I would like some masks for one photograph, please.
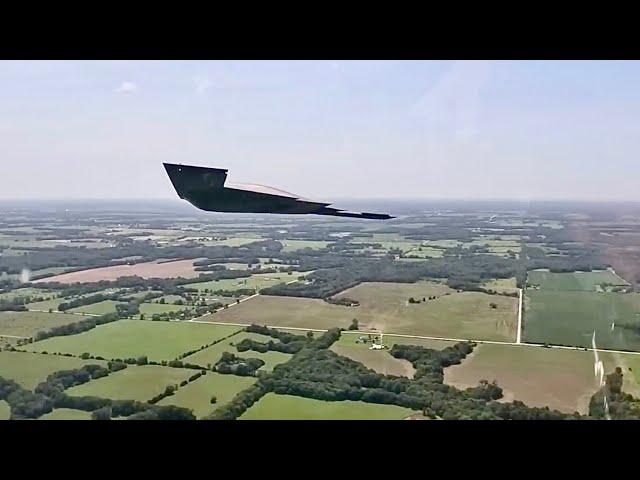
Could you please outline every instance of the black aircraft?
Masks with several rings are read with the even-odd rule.
[[[225,183],[228,169],[222,169],[163,163],[168,175],[179,197],[186,200],[200,210],[219,212],[254,213],[299,214],[311,214],[383,220],[396,218],[386,214],[350,212],[339,209],[329,207],[330,203],[326,203],[309,200],[281,190],[256,184],[239,184]]]

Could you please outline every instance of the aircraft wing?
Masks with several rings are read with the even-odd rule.
[[[202,167],[165,163],[164,167],[179,197],[189,202],[200,210],[219,212],[254,213],[295,214],[311,214],[383,220],[393,218],[391,215],[365,212],[351,212],[330,207],[330,203],[315,201],[275,188],[257,184],[242,184],[226,182],[228,170],[218,168]]]
[[[342,217],[373,219],[382,220],[391,219],[396,218],[387,214],[382,214],[366,212],[351,212],[339,209],[328,207],[323,207],[323,208],[313,213],[320,215],[328,215]]]

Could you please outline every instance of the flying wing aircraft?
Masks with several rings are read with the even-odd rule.
[[[275,188],[253,184],[239,184],[226,182],[228,169],[224,169],[164,163],[166,171],[179,197],[187,201],[201,210],[219,212],[252,213],[297,214],[311,214],[383,220],[395,218],[387,214],[351,212],[330,207],[330,203],[319,202],[307,199]]]

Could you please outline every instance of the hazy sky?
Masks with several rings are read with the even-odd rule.
[[[259,61],[179,62],[26,62],[0,61],[0,198],[175,198],[175,193],[163,169],[162,161],[229,168],[229,181],[261,183],[322,200],[342,197],[624,199],[640,200],[640,62]]]

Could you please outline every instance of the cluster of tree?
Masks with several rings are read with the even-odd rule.
[[[40,302],[48,299],[44,297],[37,295],[16,295],[9,298],[0,298],[0,311],[25,311],[26,309],[25,305],[31,303]],[[0,289],[0,293],[2,292]]]
[[[190,409],[172,406],[161,406],[144,402],[140,402],[132,400],[114,400],[88,396],[82,397],[70,396],[63,393],[57,397],[54,404],[55,408],[67,408],[93,412],[101,411],[94,416],[92,412],[93,419],[107,420],[116,417],[127,417],[127,420],[195,420],[195,417]]]
[[[346,297],[328,297],[324,299],[327,303],[338,305],[351,307],[355,307],[360,305],[359,301]]]
[[[244,339],[235,346],[238,352],[242,352],[250,350],[261,353],[265,353],[269,351],[275,351],[283,353],[292,354],[296,353],[305,346],[308,342],[305,337],[301,337],[301,339],[292,341],[285,343],[280,341],[274,342],[275,341],[261,342],[247,338]]]
[[[61,302],[58,307],[59,311],[63,312],[76,307],[82,306],[109,300],[115,301],[121,298],[119,294],[113,293],[115,294],[98,294],[80,297],[65,302]]]
[[[632,395],[622,391],[623,381],[622,369],[617,367],[611,374],[607,375],[605,385],[591,397],[589,408],[589,415],[599,419],[610,418],[616,420],[636,420],[640,419],[640,399],[636,398]]]
[[[271,337],[276,339],[280,341],[281,343],[286,344],[303,340],[307,338],[303,336],[294,334],[265,326],[254,324],[252,324],[244,328],[244,330],[249,333],[253,333]]]
[[[97,317],[83,318],[83,320],[69,324],[51,328],[50,330],[45,331],[41,331],[36,334],[35,339],[37,341],[56,336],[64,336],[77,334],[95,328],[96,326],[116,321],[121,318],[119,313],[109,313]]]
[[[52,399],[54,399],[66,389],[78,385],[85,383],[93,379],[97,379],[107,376],[113,371],[108,368],[105,368],[99,365],[92,364],[76,369],[59,371],[49,375],[45,381],[38,384],[35,390],[35,394],[42,394]]]
[[[380,374],[351,359],[339,356],[327,348],[340,337],[340,330],[334,328],[316,340],[310,342],[286,363],[276,366],[271,373],[261,375],[257,383],[237,396],[231,403],[220,408],[209,417],[213,419],[227,419],[236,418],[267,392],[293,395],[330,401],[351,400],[396,405],[422,411],[426,416],[448,419],[549,419],[578,418],[578,415],[569,415],[543,408],[529,408],[521,402],[503,403],[495,401],[502,396],[502,390],[495,382],[481,381],[479,386],[462,391],[443,383],[444,368],[459,363],[473,350],[474,344],[460,343],[439,351],[411,345],[395,345],[390,352],[394,357],[409,360],[417,371],[413,379]]]
[[[424,278],[448,278],[447,283],[451,288],[466,289],[471,286],[476,287],[482,282],[492,278],[507,278],[517,276],[523,269],[521,262],[492,255],[455,258],[436,258],[428,259],[423,262],[400,262],[387,258],[376,259],[360,258],[348,258],[343,266],[336,268],[322,268],[307,275],[307,282],[300,282],[278,285],[262,289],[261,294],[295,296],[317,298],[326,298],[362,282],[391,282],[412,283]]]
[[[23,388],[19,384],[12,380],[6,379],[0,376],[0,400],[4,400],[9,404],[11,411],[11,419],[36,418],[53,410],[53,401],[45,395],[33,392]]]
[[[214,367],[215,371],[222,374],[231,374],[241,376],[255,376],[258,369],[262,367],[265,363],[262,359],[256,358],[241,358],[229,352],[224,352]]]
[[[222,289],[212,290],[204,288],[203,292],[205,293],[214,295],[227,297],[244,296],[250,296],[255,294],[256,290],[252,288],[245,288],[234,290],[226,290]]]

